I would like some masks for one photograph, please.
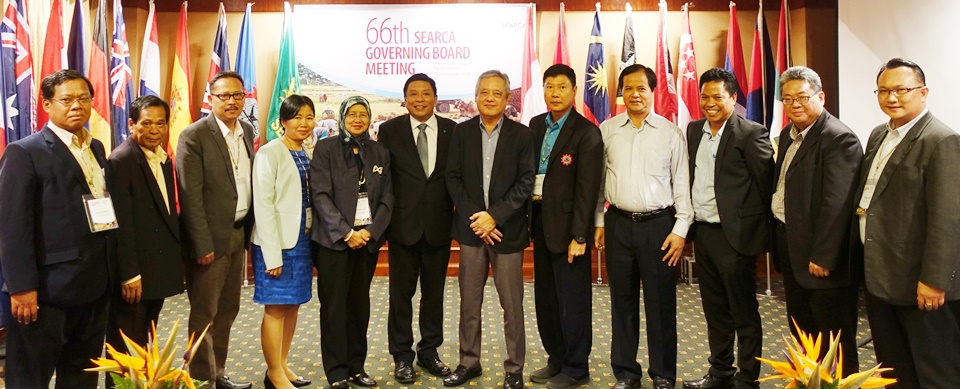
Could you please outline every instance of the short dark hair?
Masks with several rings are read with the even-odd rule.
[[[79,79],[82,79],[87,85],[92,98],[94,95],[94,89],[90,81],[78,71],[70,69],[63,69],[65,70],[60,70],[44,78],[41,83],[41,95],[44,100],[51,100],[54,96],[56,87],[68,81]]]
[[[244,89],[245,87],[244,81],[242,77],[238,72],[232,71],[221,71],[215,75],[209,82],[208,86],[211,92],[215,83],[220,80],[226,78],[233,78],[239,80]]]
[[[718,81],[723,82],[724,88],[730,96],[737,96],[738,84],[735,74],[722,68],[716,67],[706,71],[700,76],[699,85],[701,90],[706,83]]]
[[[316,114],[314,103],[309,97],[303,95],[293,94],[284,99],[280,107],[279,114],[279,121],[282,126],[283,122],[294,118],[305,105],[310,107],[312,111]]]
[[[573,86],[576,86],[576,74],[574,70],[570,66],[563,64],[555,64],[545,69],[543,76],[543,82],[546,82],[547,78],[555,77],[561,75],[566,76],[570,81]]]
[[[423,73],[416,73],[409,77],[406,81],[403,88],[403,92],[405,97],[408,88],[411,83],[417,81],[424,81],[429,83],[435,96],[437,95],[437,89],[435,81],[427,75]]]
[[[170,113],[170,108],[168,103],[159,97],[151,95],[145,95],[139,97],[129,104],[129,118],[135,123],[139,121],[140,115],[142,110],[151,107],[162,107],[165,113],[164,117],[166,121],[169,121]]]
[[[916,74],[920,81],[923,86],[926,86],[925,75],[921,67],[912,61],[900,58],[893,58],[884,63],[880,68],[877,74],[877,83],[880,77],[885,70],[898,68],[901,67],[906,67],[911,69]]]
[[[648,81],[648,85],[651,90],[655,90],[657,83],[657,79],[654,70],[641,64],[635,64],[627,67],[622,70],[619,76],[618,83],[618,90],[622,90],[624,80],[625,76],[635,73],[644,72],[646,77]]]

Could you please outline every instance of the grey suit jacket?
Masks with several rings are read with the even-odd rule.
[[[960,256],[960,197],[957,193],[956,181],[960,174],[960,136],[928,111],[907,134],[892,154],[879,178],[868,210],[864,244],[860,245],[859,227],[853,227],[853,246],[863,256],[866,286],[870,293],[891,304],[916,306],[918,282],[937,288],[946,290],[946,301],[960,300],[960,279],[955,278]],[[873,129],[868,141],[864,160],[861,166],[859,183],[855,201],[859,201],[870,169],[887,131],[886,123]]]
[[[238,195],[230,155],[220,129],[213,114],[193,123],[185,128],[180,135],[176,155],[178,178],[179,197],[181,209],[181,223],[185,232],[182,237],[185,244],[186,259],[190,260],[202,257],[212,251],[216,259],[225,255],[233,227]],[[252,140],[254,136],[252,126],[242,121],[237,121],[244,132],[244,143],[250,159],[252,172],[253,151]],[[253,210],[249,209],[246,219],[245,235],[249,238],[253,219]]]
[[[855,133],[830,113],[824,111],[807,132],[790,165],[786,169],[784,203],[789,264],[784,262],[782,254],[774,248],[773,252],[778,267],[791,266],[797,282],[805,288],[813,289],[832,288],[852,285],[859,282],[859,270],[850,264],[849,235],[851,221],[849,216],[855,207],[854,196],[863,150]],[[792,123],[780,134],[779,155],[784,156],[794,140],[788,134],[794,128]],[[810,261],[831,271],[828,277],[815,277],[808,272]],[[783,158],[777,161],[773,182],[774,192],[782,170]]]

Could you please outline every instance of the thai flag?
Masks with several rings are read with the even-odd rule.
[[[121,0],[114,0],[114,29],[111,60],[110,80],[111,84],[111,99],[113,107],[114,139],[114,145],[119,146],[129,134],[129,129],[127,124],[129,116],[128,107],[132,92],[132,73],[130,65],[129,50]]]
[[[30,135],[35,131],[36,126],[34,122],[35,112],[33,77],[30,31],[23,2],[22,0],[9,0],[0,29],[0,38],[2,38],[2,49],[4,96],[6,103],[6,142],[11,143]]]
[[[584,92],[584,108],[583,113],[586,118],[598,125],[607,119],[610,115],[610,104],[608,92],[607,73],[604,64],[604,54],[601,28],[599,20],[600,7],[598,2],[589,43],[585,75],[585,83],[587,88]]]
[[[744,92],[747,88],[746,68],[744,66],[740,32],[736,14],[736,5],[732,1],[729,6],[730,10],[730,17],[728,26],[727,43],[727,48],[725,56],[725,70],[732,72],[735,76],[738,83],[735,113],[741,116],[746,116],[746,105],[747,99]]]
[[[160,55],[155,6],[154,2],[151,0],[149,4],[149,10],[146,22],[143,43],[141,47],[141,55],[139,76],[140,78],[138,96],[151,95],[159,97],[160,85]]]
[[[243,112],[239,119],[250,123],[254,130],[255,147],[259,147],[259,132],[257,86],[255,60],[255,52],[252,35],[251,20],[251,8],[254,3],[247,3],[245,12],[241,27],[237,53],[237,62],[235,71],[239,73],[244,80],[246,95]]]
[[[219,9],[218,25],[213,48],[208,74],[208,81],[212,80],[215,75],[223,69],[230,70],[228,47],[227,42],[227,26],[224,6],[221,1]],[[201,109],[201,117],[207,117],[211,112],[210,93],[209,82],[206,87]]]

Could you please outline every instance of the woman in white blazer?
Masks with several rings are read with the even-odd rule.
[[[287,366],[287,356],[296,326],[299,306],[310,300],[312,293],[312,262],[310,246],[310,235],[314,214],[311,205],[309,189],[309,167],[312,154],[304,150],[304,140],[311,136],[315,123],[313,101],[306,96],[292,95],[284,100],[280,108],[279,121],[285,132],[280,138],[261,147],[254,162],[253,181],[253,198],[256,223],[252,234],[255,286],[254,301],[265,305],[261,329],[262,349],[268,368],[264,378],[265,388],[289,388],[309,385],[311,381],[301,378]]]

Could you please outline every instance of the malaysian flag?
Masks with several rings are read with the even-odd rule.
[[[607,73],[604,64],[604,56],[601,27],[599,20],[600,7],[598,2],[594,17],[594,21],[589,42],[585,78],[585,83],[587,88],[584,92],[584,106],[583,115],[594,123],[598,125],[607,119],[610,115],[610,105],[608,92]]]
[[[209,81],[222,70],[231,70],[227,42],[227,28],[224,5],[221,1],[219,9],[218,24],[208,74],[208,82],[206,87],[201,109],[201,117],[205,117],[211,113],[212,106],[210,100],[211,97],[210,92]]]
[[[30,135],[34,132],[36,127],[34,120],[36,107],[34,98],[33,71],[30,32],[23,0],[9,0],[0,29],[0,38],[2,38],[2,69],[4,91],[3,95],[6,102],[6,142],[11,143]]]
[[[119,146],[129,134],[129,129],[127,124],[129,116],[128,105],[132,95],[132,73],[130,65],[129,48],[128,44],[121,0],[114,0],[114,31],[110,67],[111,99],[113,107],[114,139],[114,146]]]

